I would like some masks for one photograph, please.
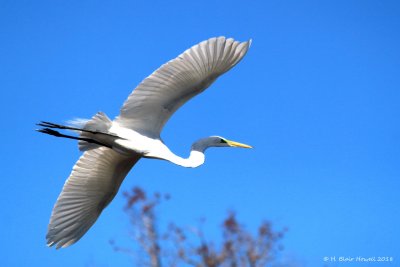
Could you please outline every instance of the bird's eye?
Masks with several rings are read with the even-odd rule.
[[[224,139],[220,139],[220,143],[226,143],[228,142]]]

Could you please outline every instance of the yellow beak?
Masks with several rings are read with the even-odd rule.
[[[232,147],[248,148],[252,148],[252,146],[251,146],[237,142],[233,141],[227,140],[227,144]]]

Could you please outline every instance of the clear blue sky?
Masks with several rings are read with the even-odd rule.
[[[400,141],[400,5],[398,1],[183,1],[5,1],[0,3],[0,107],[2,116],[1,243],[1,266],[131,266],[128,256],[114,253],[108,243],[110,237],[124,242],[130,225],[123,211],[124,199],[120,193],[84,238],[72,247],[58,251],[46,247],[45,238],[50,212],[66,178],[80,154],[75,142],[42,135],[34,131],[39,120],[62,122],[75,117],[90,117],[99,110],[116,117],[124,100],[137,84],[159,66],[200,41],[222,35],[241,40],[253,39],[253,45],[243,61],[220,79],[205,93],[191,101],[176,113],[163,132],[164,141],[178,154],[186,156],[192,142],[201,136],[218,135],[253,145],[254,150],[234,149],[216,149],[208,150],[206,164],[197,169],[186,169],[161,161],[141,160],[122,185],[122,191],[138,185],[149,191],[159,191],[172,194],[172,199],[161,208],[162,221],[173,221],[181,225],[194,225],[199,217],[208,217],[207,228],[210,239],[216,237],[219,225],[229,209],[236,209],[239,217],[251,230],[263,219],[270,219],[278,228],[286,226],[290,229],[284,241],[286,256],[295,258],[306,266],[323,266],[323,256],[393,256],[396,262],[390,264],[371,264],[367,266],[400,266],[400,252],[398,242],[400,235]],[[342,263],[327,266],[348,266]]]

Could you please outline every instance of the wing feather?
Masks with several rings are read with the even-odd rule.
[[[207,88],[221,75],[229,70],[239,62],[247,52],[252,40],[245,42],[239,42],[229,38],[219,37],[209,39],[198,44],[187,50],[176,58],[163,65],[140,83],[131,94],[122,106],[120,114],[115,121],[121,125],[153,138],[158,138],[163,127],[173,113],[181,106],[190,99],[203,91]]]
[[[123,180],[131,168],[141,157],[127,157],[105,147],[99,147],[85,152],[75,165],[61,192],[53,209],[48,228],[47,239],[48,246],[56,245],[57,248],[69,246],[76,242],[84,235],[97,219],[103,210],[114,197],[118,190]]]

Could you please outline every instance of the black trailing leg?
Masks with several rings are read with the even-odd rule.
[[[98,131],[79,128],[68,126],[62,125],[44,121],[42,121],[36,125],[41,126],[46,128],[59,129],[61,129],[72,130],[86,132],[94,134],[98,134],[107,135],[113,137],[118,137],[118,136],[111,134]]]
[[[43,128],[41,129],[37,129],[37,131],[43,133],[51,135],[58,137],[67,138],[69,139],[80,140],[90,143],[93,143],[98,145],[103,146],[110,148],[113,148],[108,145],[104,144],[92,139],[88,138],[72,136],[73,135],[66,135],[59,132],[51,129],[49,128]],[[62,129],[70,129],[68,128],[59,128]],[[39,124],[37,125],[43,126],[45,126],[41,124]],[[55,126],[54,128],[56,128]]]

